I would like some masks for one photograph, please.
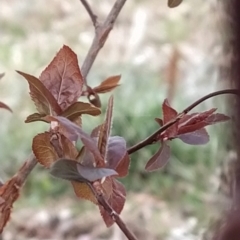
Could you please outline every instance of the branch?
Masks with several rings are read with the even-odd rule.
[[[95,196],[98,202],[110,216],[119,227],[125,235],[126,236],[128,240],[137,240],[137,239],[134,235],[128,228],[124,222],[122,220],[119,215],[119,214],[116,213],[105,199],[102,193],[98,191],[97,187],[93,183],[93,186],[91,183],[87,183],[90,188]]]
[[[94,14],[90,6],[86,0],[80,0],[83,5],[84,6],[92,21],[93,25],[95,28],[95,30],[98,26],[97,15]]]
[[[117,0],[102,26],[99,27],[99,31],[96,33],[90,49],[83,63],[83,67],[82,74],[84,78],[85,79],[91,68],[93,64],[93,63],[97,56],[99,51],[103,46],[107,39],[109,33],[112,28],[113,28],[115,21],[119,14],[126,0]],[[33,154],[32,153],[28,160],[24,163],[18,172],[18,176],[21,180],[22,184],[23,184],[30,173],[37,163],[37,162]],[[82,0],[81,1],[82,3],[88,12],[90,16],[95,16],[87,2],[88,1]]]
[[[118,16],[126,0],[116,0],[116,1],[106,19],[102,25],[98,25],[97,16],[93,12],[86,0],[80,0],[88,13],[92,21],[95,28],[95,36],[92,43],[87,55],[83,63],[82,70],[82,75],[86,86],[86,78],[100,50],[104,45],[106,41],[110,31],[111,31]],[[20,168],[16,175],[12,178],[13,180],[9,186],[7,194],[12,192],[16,195],[11,201],[7,201],[7,200],[3,203],[7,202],[11,205],[16,200],[18,196],[17,194],[16,187],[21,187],[25,182],[28,176],[33,169],[37,163],[36,157],[32,154],[24,163]],[[112,215],[116,220],[116,222],[125,234],[129,234],[129,239],[134,240],[136,239],[128,230],[123,230],[125,225],[121,220],[119,216]],[[0,225],[2,221],[4,223],[0,227],[0,234],[9,218],[2,220],[0,215]],[[10,206],[6,213],[10,215]],[[104,201],[101,202],[104,204]]]
[[[95,29],[95,35],[93,41],[85,59],[82,66],[81,71],[85,81],[86,86],[86,77],[94,62],[100,50],[104,45],[107,39],[109,34],[112,29],[119,14],[126,1],[127,0],[116,0],[112,8],[103,24],[98,25]]]
[[[222,90],[211,93],[203,97],[196,101],[192,104],[186,108],[180,113],[175,118],[164,125],[151,135],[145,139],[133,146],[128,149],[128,154],[131,154],[139,150],[148,145],[150,145],[155,142],[156,137],[161,133],[163,132],[168,128],[177,122],[187,113],[198,105],[206,100],[215,96],[226,94],[232,94],[239,95],[239,90],[233,89],[229,89],[225,90]]]

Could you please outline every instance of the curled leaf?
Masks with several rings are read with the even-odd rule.
[[[117,76],[112,76],[108,78],[102,82],[101,83],[99,86],[93,88],[93,90],[97,93],[104,93],[112,91],[112,90],[118,86],[120,85],[118,84],[120,80],[121,76],[122,75],[115,75]]]
[[[87,96],[90,103],[99,108],[101,107],[101,101],[98,94],[96,92],[92,92],[87,95],[89,96]]]
[[[64,111],[61,114],[61,116],[65,117],[71,120],[73,120],[82,115],[82,114],[86,114],[94,116],[101,114],[101,110],[92,105],[88,103],[80,102],[76,102],[71,105]]]
[[[152,171],[156,170],[165,166],[168,161],[170,157],[170,148],[163,140],[161,146],[159,149],[150,159],[147,163],[145,167],[146,170],[148,171]]]
[[[46,122],[48,121],[44,120],[44,118],[46,115],[47,114],[43,114],[35,113],[30,115],[26,118],[25,123],[35,122],[36,121],[41,121]]]
[[[53,113],[57,114],[57,115],[61,113],[61,109],[53,95],[49,92],[49,91],[43,84],[40,80],[33,76],[19,71],[16,71],[21,75],[27,80],[29,84],[30,92],[31,97],[35,104],[37,109],[38,110],[40,114],[53,114]]]

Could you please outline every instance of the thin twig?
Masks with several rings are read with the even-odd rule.
[[[95,14],[94,13],[90,6],[86,0],[80,0],[83,5],[88,13],[92,21],[93,25],[95,28],[95,30],[98,26],[97,15]]]
[[[117,0],[114,4],[111,10],[103,24],[99,25],[95,32],[95,35],[91,46],[83,63],[81,70],[81,72],[84,78],[85,79],[95,60],[100,50],[104,45],[107,39],[109,34],[112,29],[119,14],[126,1],[127,0]],[[86,79],[85,82],[86,84]]]
[[[103,194],[97,192],[97,191],[91,183],[87,183],[90,188],[95,196],[98,202],[104,209],[114,221],[119,227],[125,235],[129,240],[137,240],[137,239],[134,235],[128,228],[124,222],[123,222],[118,213],[116,213],[105,199],[103,195]]]
[[[164,125],[156,131],[151,135],[145,139],[133,146],[128,149],[128,154],[131,154],[139,150],[148,145],[150,145],[155,142],[156,137],[161,133],[163,132],[168,128],[177,122],[186,114],[195,107],[206,100],[215,96],[226,94],[232,94],[239,95],[239,90],[233,89],[228,89],[226,90],[222,90],[211,93],[203,97],[196,101],[192,104],[186,108],[180,113],[175,118]]]

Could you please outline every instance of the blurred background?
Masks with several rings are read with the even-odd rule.
[[[104,47],[99,54],[88,76],[88,84],[93,87],[109,76],[121,74],[121,86],[114,91],[115,100],[113,134],[125,137],[129,146],[133,145],[155,131],[159,127],[153,119],[161,116],[161,105],[164,99],[168,98],[172,106],[180,111],[202,96],[216,90],[226,87],[221,73],[227,66],[223,60],[222,11],[217,0],[185,0],[178,8],[172,9],[167,8],[167,0],[129,0],[124,7]],[[235,157],[228,144],[228,122],[208,128],[211,142],[203,146],[191,146],[176,140],[171,143],[172,153],[170,161],[164,169],[151,173],[144,172],[144,167],[147,161],[156,150],[158,146],[147,147],[132,155],[129,176],[122,180],[128,191],[126,204],[121,216],[140,240],[190,240],[203,239],[219,215],[226,201],[224,185],[227,180],[224,176],[226,162]],[[94,29],[87,13],[78,0],[33,0],[29,1],[1,0],[0,5],[0,73],[4,72],[5,76],[0,83],[0,99],[13,109],[13,114],[0,109],[0,178],[4,181],[8,180],[24,162],[31,152],[31,140],[36,134],[47,130],[47,125],[40,122],[25,124],[25,118],[36,110],[30,99],[28,84],[15,70],[19,70],[38,77],[64,43],[69,46],[78,56],[80,67],[86,55],[94,35]],[[117,227],[106,228],[96,206],[76,198],[69,183],[52,178],[43,167],[37,166],[32,172],[26,183],[19,199],[14,206],[12,217],[3,235],[3,240],[40,239],[54,239],[101,240],[105,239],[120,240],[125,238]],[[113,5],[114,0],[88,0],[100,20],[104,20]],[[198,106],[195,111],[207,110],[217,106],[219,112],[226,112],[225,97],[216,97]],[[88,132],[103,120],[103,116],[97,117],[83,116],[83,127]],[[104,112],[109,93],[101,97]]]

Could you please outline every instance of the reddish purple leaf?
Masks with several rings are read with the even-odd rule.
[[[220,122],[224,122],[230,120],[231,118],[223,114],[219,113],[215,113],[208,117],[206,121],[210,124],[212,125],[213,124]]]
[[[179,124],[179,128],[187,125],[192,125],[203,121],[213,114],[217,109],[218,108],[214,108],[210,109],[210,110],[198,113],[192,113],[194,114],[185,115],[181,120],[180,118]]]
[[[207,122],[203,121],[190,125],[188,125],[181,127],[178,131],[178,135],[180,135],[193,132],[203,128],[208,125],[210,125]]]
[[[57,114],[57,115],[61,113],[61,109],[56,100],[47,87],[37,78],[33,76],[20,71],[16,71],[21,75],[28,81],[30,92],[31,97],[34,102],[37,109],[40,114],[49,114],[54,115],[52,114]]]
[[[146,170],[148,171],[152,171],[156,170],[165,166],[168,161],[170,157],[170,147],[165,143],[167,142],[162,141],[161,146],[155,155],[151,158],[150,159],[147,163],[145,167]]]
[[[186,115],[180,120],[179,125],[178,133],[179,135],[196,131],[197,130],[201,129],[206,126],[215,124],[219,122],[223,122],[228,120],[231,119],[227,116],[223,114],[218,113],[214,113],[216,110],[216,108],[214,108],[207,111],[200,113],[196,113],[188,115]]]
[[[118,181],[114,179],[112,181],[112,189],[113,187],[112,193],[109,198],[108,201],[109,204],[116,213],[120,214],[124,206],[126,199],[126,191],[124,186]],[[105,211],[105,209],[101,206],[99,206],[100,211],[104,221],[107,227],[109,227],[115,222],[109,214],[109,213]]]
[[[163,124],[165,124],[172,120],[176,118],[177,114],[178,114],[177,111],[170,106],[168,101],[169,100],[165,99],[162,105],[163,117]],[[177,134],[178,127],[178,123],[175,123],[165,131],[165,133],[166,137],[171,138],[176,136]]]
[[[118,84],[120,80],[121,76],[122,75],[115,75],[117,76],[112,76],[107,78],[107,79],[102,82],[101,82],[99,86],[93,88],[93,90],[97,93],[104,93],[109,92],[116,88],[116,87],[120,85]]]
[[[130,163],[130,158],[127,152],[126,142],[124,138],[117,136],[113,136],[115,137],[110,137],[108,143],[107,162],[106,166],[112,169],[116,170],[117,173],[118,171],[118,177],[122,177],[127,176]]]
[[[48,66],[42,73],[39,79],[46,87],[52,94],[63,111],[67,108],[72,104],[76,102],[81,95],[82,91],[83,82],[83,78],[80,71],[76,54],[67,46],[64,45],[59,51],[55,57]]]
[[[205,128],[204,128],[188,133],[177,136],[180,139],[185,143],[192,145],[199,145],[206,144],[209,140],[209,136]]]
[[[93,116],[97,116],[97,115],[101,114],[101,110],[88,103],[80,102],[75,102],[66,109],[61,113],[61,116],[65,117],[71,120],[73,120],[82,115],[83,114],[88,114]]]

